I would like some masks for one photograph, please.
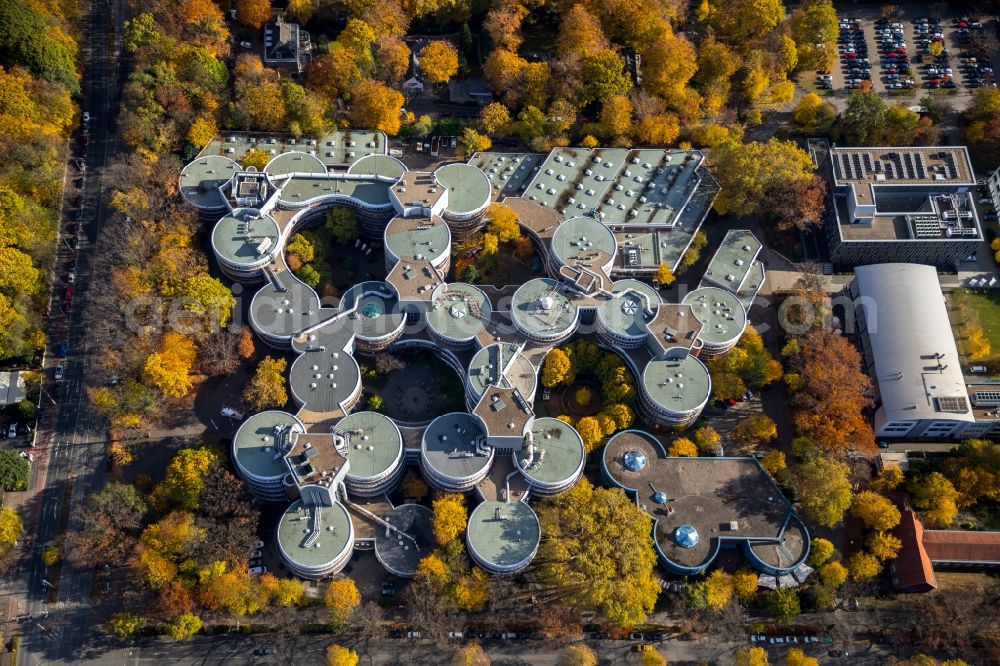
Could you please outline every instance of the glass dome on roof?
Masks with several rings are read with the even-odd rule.
[[[664,505],[667,501],[667,497],[666,494],[660,491],[656,491],[653,496],[653,501],[658,504]]]
[[[699,541],[699,535],[697,531],[692,525],[685,524],[678,527],[675,532],[674,537],[677,544],[684,548],[691,548],[697,545]]]
[[[636,451],[627,451],[624,455],[624,465],[629,471],[638,472],[642,470],[646,467],[647,461],[646,455],[641,451]]]

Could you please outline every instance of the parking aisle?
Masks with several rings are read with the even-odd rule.
[[[885,89],[884,83],[879,76],[875,74],[879,71],[874,68],[881,66],[878,44],[874,31],[874,24],[871,20],[862,22],[862,25],[869,54],[869,60],[872,65],[872,88],[875,92],[884,93]]]

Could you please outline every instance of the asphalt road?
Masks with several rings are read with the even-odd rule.
[[[119,57],[122,31],[112,29],[121,22],[121,0],[99,0],[93,3],[81,33],[85,37],[80,49],[84,59],[83,110],[90,111],[90,139],[85,171],[75,159],[71,165],[65,195],[63,230],[76,209],[68,203],[81,195],[83,216],[78,248],[72,250],[66,234],[60,237],[49,323],[50,345],[45,358],[48,369],[58,362],[58,347],[65,339],[69,348],[62,385],[55,385],[51,369],[46,372],[45,421],[38,428],[37,448],[42,450],[36,461],[35,481],[43,488],[28,507],[27,528],[34,548],[5,591],[17,601],[6,609],[32,613],[35,619],[20,622],[21,644],[19,664],[77,662],[82,645],[97,635],[90,598],[94,569],[64,566],[56,587],[40,558],[41,549],[55,540],[84,496],[103,487],[105,426],[89,404],[85,390],[88,363],[92,363],[94,352],[89,343],[87,306],[91,290],[102,289],[103,273],[93,252],[104,216],[103,169],[118,149],[119,141],[115,123],[121,87]],[[66,265],[75,257],[77,264],[72,300],[65,299]],[[83,149],[78,136],[70,143],[74,156],[80,159]],[[7,636],[15,633],[9,624]]]

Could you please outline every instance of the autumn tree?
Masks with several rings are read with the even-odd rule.
[[[836,12],[830,0],[809,0],[798,7],[791,15],[791,31],[798,50],[798,64],[802,69],[817,70],[830,69],[836,53],[834,46],[839,34],[839,25]]]
[[[959,496],[952,483],[943,475],[939,472],[932,472],[925,476],[912,481],[907,485],[914,507],[920,511],[925,522],[931,527],[940,528],[948,527],[953,521],[957,511],[956,501]]]
[[[206,447],[182,449],[175,455],[167,466],[166,474],[162,483],[157,486],[152,498],[154,506],[163,505],[192,511],[198,508],[200,494],[203,488],[206,474],[219,457]]]
[[[713,395],[718,399],[740,398],[748,389],[759,390],[771,384],[782,376],[782,365],[771,356],[757,330],[753,326],[748,326],[737,345],[727,354],[714,357],[707,364],[713,383]]]
[[[144,365],[145,378],[167,397],[182,398],[192,389],[193,381],[191,375],[197,352],[194,341],[179,333],[170,331],[163,336],[161,350],[148,356]]]
[[[902,546],[901,540],[890,533],[879,531],[870,534],[866,540],[866,545],[873,556],[882,561],[895,559],[899,552]]]
[[[377,44],[375,62],[375,73],[377,78],[384,83],[392,87],[396,87],[408,70],[411,57],[411,50],[403,40],[397,36],[388,35],[380,38]]]
[[[243,396],[245,402],[252,410],[261,411],[268,408],[284,406],[288,399],[287,392],[285,386],[285,374],[287,367],[287,360],[283,358],[275,358],[268,356],[259,363],[253,377],[244,389]]]
[[[0,549],[8,550],[17,542],[24,530],[21,518],[17,511],[10,507],[2,507],[0,510]]]
[[[741,603],[746,604],[753,600],[757,593],[759,576],[756,572],[746,569],[741,569],[732,575],[732,581],[733,591]]]
[[[652,41],[642,53],[642,87],[654,95],[662,99],[669,108],[682,110],[693,92],[687,85],[698,70],[698,61],[694,47],[687,38],[666,30],[661,37]]]
[[[762,212],[774,204],[773,190],[791,181],[810,180],[814,167],[811,157],[793,142],[772,138],[765,142],[736,143],[726,142],[712,153],[713,173],[723,189],[714,204],[716,211],[723,215],[748,216]]]
[[[598,658],[595,652],[589,647],[582,643],[571,645],[566,647],[560,661],[560,666],[597,666]]]
[[[421,70],[428,81],[435,84],[448,82],[458,71],[458,53],[456,49],[450,42],[443,40],[434,40],[427,43],[420,51],[418,57]]]
[[[766,650],[760,647],[746,646],[736,652],[734,662],[734,666],[768,666],[769,662]]]
[[[819,666],[819,661],[813,657],[807,656],[803,650],[799,648],[790,648],[785,657],[785,666]]]
[[[786,623],[801,612],[800,602],[796,588],[785,587],[770,591],[767,596],[767,609],[780,621]]]
[[[678,437],[672,442],[667,454],[672,457],[697,457],[699,452],[697,446],[689,439],[685,437]]]
[[[479,643],[473,642],[457,648],[453,654],[452,661],[452,666],[490,666],[491,662],[489,658]]]
[[[481,134],[471,127],[465,127],[463,131],[462,135],[459,139],[459,154],[465,159],[471,158],[475,153],[487,151],[492,146],[492,142],[488,136]]]
[[[142,521],[148,509],[145,499],[133,485],[111,482],[100,491],[88,496],[78,511],[77,519],[73,522],[81,528],[67,533],[67,557],[76,564],[95,561],[99,558],[111,564],[120,565],[125,563],[138,536]]]
[[[255,30],[260,30],[270,18],[271,12],[270,0],[236,0],[235,4],[237,20],[242,24]]]
[[[674,143],[680,135],[680,125],[677,115],[667,113],[641,117],[635,124],[633,129],[636,137],[641,144],[653,146],[664,146]]]
[[[359,657],[357,653],[341,645],[331,644],[327,651],[327,666],[357,666],[359,661]]]
[[[404,101],[403,94],[379,82],[369,79],[365,79],[354,86],[351,91],[351,103],[349,117],[353,126],[368,128],[384,132],[389,135],[395,135],[399,131],[401,124],[401,111]]]
[[[863,551],[857,551],[849,558],[848,565],[848,570],[852,581],[857,582],[864,582],[875,578],[881,570],[881,564],[877,558],[871,554]]]
[[[826,539],[820,538],[814,538],[810,547],[809,563],[816,569],[829,560],[835,551],[834,545]]]
[[[605,436],[605,432],[597,418],[591,416],[587,416],[580,419],[577,423],[576,428],[583,441],[586,451],[588,454],[595,450],[604,440]]]
[[[827,194],[826,181],[818,176],[814,175],[810,177],[776,184],[770,191],[775,201],[781,203],[770,208],[767,212],[767,216],[775,225],[777,229],[782,231],[797,230],[805,231],[822,225],[827,206]]]
[[[754,414],[740,421],[732,431],[731,436],[736,440],[750,446],[759,446],[776,438],[778,434],[775,422],[764,414]]]
[[[461,536],[465,531],[468,521],[468,512],[465,506],[463,496],[458,494],[446,494],[434,500],[432,505],[434,514],[433,523],[434,534],[439,545],[443,546]]]
[[[632,131],[632,104],[625,95],[616,95],[606,100],[602,107],[599,118],[599,125],[601,133],[607,140],[623,141]]]
[[[352,578],[340,577],[328,583],[324,598],[324,602],[330,613],[331,623],[336,626],[342,626],[347,622],[352,612],[360,605],[362,598]]]
[[[864,522],[867,528],[880,531],[890,530],[900,523],[900,513],[897,507],[887,498],[873,491],[862,491],[856,493],[852,501],[850,512],[855,517]]]
[[[202,625],[202,621],[200,617],[191,613],[184,613],[168,621],[166,625],[168,635],[176,640],[183,640],[192,637],[201,630]]]
[[[822,457],[817,457],[799,465],[794,469],[792,478],[797,497],[806,516],[825,527],[832,527],[841,521],[844,514],[851,505],[852,489],[847,466],[837,461]]]
[[[660,263],[657,269],[653,276],[653,282],[662,287],[668,287],[675,282],[676,278],[669,265],[665,263]]]
[[[521,236],[521,229],[518,223],[518,215],[509,207],[500,203],[491,203],[486,215],[487,223],[487,231],[497,236],[500,243],[507,243],[513,241]]]
[[[136,613],[124,611],[113,614],[106,626],[107,630],[122,640],[127,640],[136,634],[146,623],[145,619],[140,615]]]
[[[511,118],[509,109],[503,104],[499,102],[492,102],[480,110],[479,118],[477,123],[480,131],[485,134],[491,136],[501,135],[507,132],[511,123]]]
[[[539,507],[539,519],[546,538],[541,544],[537,563],[539,577],[568,603],[596,613],[608,621],[623,626],[633,626],[644,621],[655,605],[660,588],[653,573],[656,560],[652,545],[652,523],[650,517],[619,489],[595,488],[584,478],[567,492],[549,500]],[[607,548],[606,544],[615,544],[615,548]]]

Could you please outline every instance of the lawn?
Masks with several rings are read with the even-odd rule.
[[[1000,290],[990,289],[982,293],[972,290],[961,289],[953,291],[952,296],[953,305],[957,308],[963,303],[978,314],[979,319],[990,342],[994,355],[1000,353]],[[961,322],[953,320],[953,325]]]

